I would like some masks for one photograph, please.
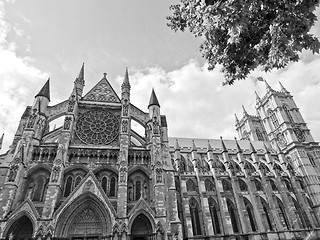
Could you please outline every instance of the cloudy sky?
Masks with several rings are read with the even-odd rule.
[[[25,0],[21,1],[7,0],[0,0],[0,134],[5,133],[2,152],[8,149],[21,116],[26,106],[32,104],[34,96],[49,77],[51,78],[51,106],[67,98],[72,90],[73,82],[79,72],[82,62],[85,62],[85,92],[89,91],[102,77],[105,71],[110,82],[118,93],[126,66],[128,67],[132,89],[132,103],[146,112],[151,90],[154,87],[161,106],[161,113],[166,114],[169,127],[169,135],[173,137],[216,138],[220,136],[231,138],[237,135],[234,125],[234,113],[242,117],[241,105],[244,105],[250,114],[255,114],[254,104],[255,100],[254,89],[262,96],[266,93],[264,84],[255,80],[259,76],[263,76],[274,89],[279,89],[278,83],[279,79],[293,95],[296,102],[315,139],[320,141],[320,57],[307,52],[302,53],[300,62],[292,64],[284,70],[267,73],[256,71],[245,81],[238,82],[233,86],[222,87],[223,78],[218,68],[211,72],[206,71],[206,65],[197,49],[201,40],[194,38],[188,33],[175,33],[168,28],[166,17],[170,14],[168,7],[178,0],[125,0],[121,1],[101,0],[75,0],[61,1]],[[315,35],[320,36],[320,23],[313,28]]]

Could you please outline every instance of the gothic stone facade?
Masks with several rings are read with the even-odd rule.
[[[84,65],[81,70],[68,99],[54,106],[50,106],[49,80],[36,96],[32,106],[28,106],[22,116],[12,144],[7,152],[1,156],[0,175],[0,238],[13,239],[96,239],[120,240],[129,239],[298,239],[306,237],[317,238],[320,216],[320,182],[320,151],[319,144],[315,142],[290,93],[282,85],[280,91],[275,91],[267,84],[267,94],[262,98],[256,97],[257,116],[250,115],[244,110],[243,119],[236,119],[236,127],[240,140],[168,138],[166,116],[160,114],[160,105],[153,90],[146,113],[130,103],[130,84],[127,70],[121,88],[121,99],[116,94],[105,76],[84,96]],[[49,131],[49,123],[60,117],[64,118],[63,126]],[[131,129],[133,121],[145,129],[144,137]]]

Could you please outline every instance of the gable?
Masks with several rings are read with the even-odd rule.
[[[83,100],[101,102],[120,103],[120,100],[116,93],[106,78],[105,77],[99,81],[84,97]]]

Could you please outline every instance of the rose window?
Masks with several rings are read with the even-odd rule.
[[[76,131],[77,135],[82,142],[89,144],[105,145],[111,142],[118,136],[119,130],[119,122],[116,116],[112,113],[108,111],[96,110],[92,110],[81,115],[76,125]]]

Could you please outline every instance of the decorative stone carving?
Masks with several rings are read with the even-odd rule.
[[[19,165],[15,164],[11,166],[9,171],[8,178],[8,182],[14,182],[18,171],[19,169]]]
[[[303,142],[305,141],[305,137],[302,130],[301,130],[299,126],[295,126],[295,128],[293,130],[299,142]]]
[[[280,147],[285,147],[287,144],[287,142],[283,133],[278,133],[276,138],[278,143]]]
[[[84,99],[86,100],[102,102],[119,102],[119,101],[116,95],[109,84],[108,84],[107,80],[103,80],[97,85],[86,95]]]
[[[126,175],[127,171],[126,162],[124,161],[123,160],[120,164],[120,170],[119,168],[120,176],[120,183],[126,183]]]
[[[122,122],[122,131],[123,133],[127,133],[128,131],[128,120],[124,119]]]
[[[155,134],[159,134],[159,122],[156,116],[153,118],[152,124],[153,128],[153,133]]]
[[[54,182],[58,182],[59,178],[60,170],[61,169],[60,166],[54,166],[52,170],[51,177],[51,181]]]
[[[129,108],[128,100],[124,100],[124,103],[122,107],[123,112],[122,110],[123,116],[126,116],[124,117],[128,116],[128,112]]]
[[[84,143],[89,144],[102,145],[106,145],[110,143],[115,140],[119,133],[119,122],[117,118],[114,114],[109,111],[97,110],[92,110],[81,115],[77,123],[76,128],[76,133],[79,139]]]
[[[69,117],[69,116],[65,118],[65,120],[63,128],[65,130],[69,130],[70,128],[71,123],[72,119],[72,117]]]
[[[75,95],[72,95],[69,100],[68,105],[68,112],[73,112],[76,100],[75,99]]]
[[[34,109],[32,110],[33,112],[29,117],[27,125],[27,128],[33,128],[37,115],[37,109]]]

